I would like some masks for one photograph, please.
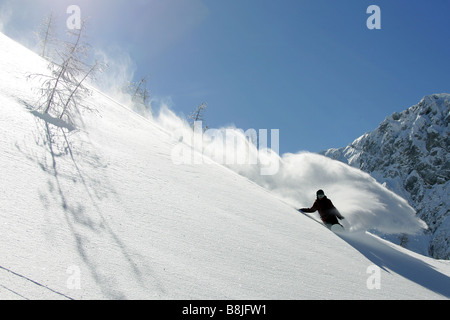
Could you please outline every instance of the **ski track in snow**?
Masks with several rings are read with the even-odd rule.
[[[29,294],[37,287],[40,287],[37,289],[42,289],[46,291],[50,292],[50,294],[44,294],[44,296],[52,295],[55,296],[51,299],[56,299],[61,298],[69,300],[74,300],[74,299],[64,294],[52,289],[25,276],[17,273],[4,267],[0,266],[1,270],[9,273],[15,277],[14,279],[9,279],[14,283],[14,287],[18,286],[17,285],[17,281],[16,279],[23,280],[22,282],[25,282],[24,287],[31,286],[35,288],[23,288],[22,290]],[[30,300],[30,299],[15,291],[5,286],[0,284],[0,286],[8,291],[13,294],[23,299]],[[36,296],[34,298],[38,300],[39,296]],[[6,277],[2,277],[3,279]]]

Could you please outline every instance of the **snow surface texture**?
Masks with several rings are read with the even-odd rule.
[[[403,238],[404,245],[416,251],[426,253],[436,258],[450,259],[450,208],[448,202],[450,191],[450,94],[434,94],[425,97],[417,104],[400,113],[395,113],[385,119],[377,129],[362,136],[345,148],[329,150],[323,153],[330,157],[347,163],[368,173],[389,188],[406,199],[417,210],[418,216],[426,222],[430,228],[428,232],[420,237]]]
[[[45,72],[47,62],[0,33],[0,147],[2,178],[0,193],[0,225],[2,229],[0,241],[0,298],[11,299],[448,299],[450,295],[450,263],[419,255],[379,238],[363,230],[377,228],[387,231],[416,232],[423,226],[406,202],[384,188],[366,174],[336,161],[310,154],[287,155],[282,158],[278,175],[260,176],[258,166],[235,167],[244,177],[204,155],[202,164],[174,164],[174,149],[187,143],[177,133],[184,131],[184,125],[169,132],[167,123],[179,121],[166,110],[157,121],[143,118],[96,89],[86,102],[98,112],[86,112],[74,129],[32,112],[37,83],[26,79],[27,74]],[[309,206],[314,199],[315,190],[320,187],[325,190],[341,211],[351,232],[338,236],[316,222],[298,213],[292,206]],[[273,157],[270,152],[262,152],[262,156]]]

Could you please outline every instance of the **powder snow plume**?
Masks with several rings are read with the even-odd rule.
[[[189,152],[194,150],[199,153],[205,158],[214,160],[272,192],[280,199],[296,208],[311,207],[315,199],[315,194],[318,189],[323,189],[344,217],[343,223],[350,231],[377,230],[382,233],[393,234],[400,233],[415,234],[426,228],[426,224],[417,217],[414,209],[402,198],[387,189],[366,173],[335,160],[314,153],[302,152],[294,154],[290,153],[280,156],[270,149],[259,150],[256,145],[249,141],[249,136],[242,130],[232,127],[216,129],[222,133],[217,140],[217,133],[213,140],[207,132],[194,132],[187,122],[165,106],[163,107],[155,121],[174,135],[174,139],[188,152],[188,162],[204,165],[209,164],[206,160],[195,162],[195,157]],[[267,167],[273,167],[277,169],[271,174],[262,174]],[[231,136],[234,143],[227,143]],[[183,160],[178,164],[183,166]]]
[[[220,164],[225,166],[275,194],[278,198],[296,208],[309,207],[313,204],[317,189],[323,189],[344,217],[343,224],[350,231],[375,230],[388,234],[406,233],[415,234],[427,228],[426,224],[416,216],[415,210],[402,198],[387,189],[366,173],[342,163],[324,156],[308,152],[290,153],[279,156],[277,150],[272,150],[269,146],[274,138],[269,128],[266,136],[261,136],[260,128],[244,130],[231,126],[206,130],[194,130],[184,117],[177,115],[166,102],[171,99],[152,99],[152,110],[159,110],[157,114],[145,116],[174,136],[175,143],[172,160],[179,165],[188,164],[205,165]],[[130,105],[131,98],[119,90],[122,84],[133,77],[136,67],[128,56],[119,52],[110,57],[103,53],[104,59],[112,67],[107,74],[107,82],[102,82],[102,89],[118,101],[126,105]],[[261,139],[267,142],[261,148]],[[280,140],[284,133],[280,132]]]

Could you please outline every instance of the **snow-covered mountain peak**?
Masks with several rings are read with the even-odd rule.
[[[332,158],[345,162],[370,174],[381,183],[385,183],[387,187],[403,197],[417,210],[419,216],[429,225],[431,234],[431,241],[428,249],[430,254],[436,257],[445,258],[450,258],[450,220],[448,203],[450,171],[450,93],[426,95],[419,103],[399,113],[397,112],[389,116],[373,131],[365,134],[345,148],[329,150],[323,153]]]

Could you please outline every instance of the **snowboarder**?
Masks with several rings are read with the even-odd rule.
[[[338,224],[342,226],[338,221],[344,219],[344,218],[339,212],[333,204],[325,195],[323,190],[318,190],[316,194],[317,198],[311,208],[305,208],[299,209],[300,212],[311,213],[318,211],[322,221],[330,230],[333,225]]]

